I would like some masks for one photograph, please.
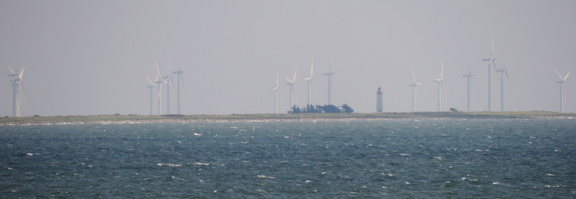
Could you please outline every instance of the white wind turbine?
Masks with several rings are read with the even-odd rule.
[[[161,94],[162,84],[166,83],[166,82],[161,74],[157,64],[154,60],[157,72],[157,76],[154,82],[158,88],[157,101],[157,102],[158,110],[157,108],[158,115],[161,115]]]
[[[413,83],[408,86],[412,87],[413,93],[413,97],[412,112],[415,112],[416,108],[416,101],[417,91],[417,87],[422,83],[418,83],[416,80],[414,72],[412,68],[410,68],[412,73],[413,81]]]
[[[557,69],[555,69],[555,71],[559,78],[560,80],[556,82],[559,84],[560,84],[560,89],[561,87],[560,94],[560,112],[564,112],[564,108],[565,96],[565,83],[567,79],[571,72],[570,70],[564,77],[559,73]]]
[[[440,78],[436,79],[434,79],[434,82],[436,82],[438,86],[438,91],[437,98],[438,96],[437,106],[437,110],[438,112],[441,111],[441,91],[443,79],[443,69],[444,65],[442,60],[441,65],[441,71]]]
[[[290,105],[289,110],[293,110],[292,109],[294,105],[295,94],[294,89],[295,91],[294,87],[296,79],[297,69],[295,69],[295,72],[292,79],[291,79],[287,77],[286,78],[288,82],[289,83],[285,83],[290,86],[290,96],[289,101]]]
[[[162,76],[162,78],[164,81],[164,82],[166,85],[167,105],[166,109],[167,113],[167,114],[171,114],[170,107],[171,109],[170,102],[170,87],[171,83],[173,86],[173,84],[172,80],[173,76],[171,72],[170,74],[166,76]],[[170,62],[170,72],[172,69],[171,63]]]
[[[314,77],[313,76],[313,59],[311,62],[310,77],[304,78],[304,80],[308,82],[308,99],[307,106],[312,106],[312,93],[313,81]]]
[[[150,84],[145,88],[148,88],[149,90],[150,105],[149,109],[150,113],[148,114],[152,115],[153,113],[153,90],[155,86],[156,88],[155,82],[153,82],[147,75],[146,77],[147,79]]]
[[[274,113],[278,113],[277,110],[277,91],[279,87],[279,78],[278,71],[276,71],[276,82],[275,86],[271,88],[273,90],[274,94]]]
[[[13,117],[19,117],[20,115],[20,106],[22,103],[22,98],[21,91],[22,85],[21,85],[23,77],[24,72],[24,68],[18,73],[16,73],[13,69],[9,67],[9,68],[11,72],[8,76],[11,78],[10,80],[12,84],[13,96]]]
[[[488,62],[488,111],[491,111],[491,66],[493,66],[495,70],[496,69],[494,49],[494,41],[493,36],[492,34],[491,45],[491,51],[492,55],[491,58],[485,58],[481,60],[487,62]]]
[[[473,74],[471,72],[470,67],[468,67],[468,74],[463,75],[463,77],[467,78],[467,111],[470,112],[470,103],[471,87],[471,79],[473,76]]]
[[[329,67],[329,71],[328,73],[324,73],[323,75],[328,77],[328,105],[332,105],[332,96],[333,80],[333,75],[335,75],[336,74],[332,71],[331,67]]]
[[[183,83],[183,77],[182,75],[184,71],[178,66],[178,70],[177,71],[173,71],[172,74],[175,74],[177,78],[177,114],[181,114],[181,87]]]
[[[499,69],[496,69],[496,72],[499,73],[500,73],[501,95],[501,101],[500,106],[501,104],[500,111],[503,112],[504,110],[504,74],[505,74],[507,79],[510,80],[509,77],[508,73],[508,69],[507,69],[505,64],[503,64],[503,68]]]

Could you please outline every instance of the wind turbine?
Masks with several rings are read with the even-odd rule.
[[[510,80],[509,77],[508,73],[508,69],[507,69],[505,64],[504,63],[503,68],[499,69],[496,69],[496,72],[499,73],[500,73],[501,98],[501,104],[500,111],[503,112],[504,110],[504,74],[505,74],[507,79]]]
[[[308,100],[307,104],[308,106],[312,106],[312,94],[313,78],[314,80],[313,73],[313,59],[311,62],[310,77],[304,78],[304,80],[308,82]]]
[[[331,105],[332,103],[332,95],[333,79],[333,75],[335,75],[335,74],[332,70],[330,66],[329,68],[329,72],[327,73],[323,73],[325,74],[323,75],[328,77],[328,104]]]
[[[410,68],[412,73],[413,79],[413,83],[408,86],[412,87],[413,91],[413,99],[412,112],[415,112],[416,108],[416,101],[417,91],[417,87],[422,83],[418,83],[416,80],[413,69],[411,68]]]
[[[275,86],[271,88],[273,90],[274,94],[274,113],[278,113],[277,110],[277,91],[279,87],[279,78],[278,71],[276,71],[276,84]]]
[[[287,77],[285,78],[289,81],[286,84],[290,86],[290,97],[289,101],[290,105],[290,109],[288,110],[292,110],[292,109],[294,105],[294,100],[295,96],[294,87],[296,79],[297,69],[295,69],[295,72],[292,79],[291,79]]]
[[[493,36],[492,34],[491,45],[491,52],[492,54],[491,58],[485,58],[481,60],[487,62],[488,62],[488,111],[491,111],[491,65],[496,69],[494,50],[494,41]]]
[[[560,80],[556,82],[559,84],[560,84],[560,89],[561,87],[560,94],[560,112],[564,112],[564,108],[565,94],[565,83],[567,79],[571,72],[570,70],[564,77],[560,75],[560,74],[556,68],[555,71],[559,78]]]
[[[150,84],[145,88],[148,88],[149,89],[150,105],[149,110],[150,108],[150,115],[154,114],[153,113],[153,89],[156,85],[155,86],[155,82],[153,82],[147,75],[146,77],[147,79]]]
[[[170,102],[170,87],[171,83],[173,86],[173,84],[172,80],[173,76],[171,72],[170,74],[166,76],[162,76],[162,80],[163,78],[165,85],[166,83],[166,87],[167,103],[167,109],[166,107],[167,114],[171,114],[170,107],[171,109]],[[170,60],[170,72],[172,69],[172,65]]]
[[[329,71],[328,73],[324,73],[323,75],[328,77],[328,105],[332,105],[332,93],[333,75],[335,75],[336,74],[332,71],[331,67],[329,67]]]
[[[434,82],[437,82],[438,86],[438,103],[437,107],[438,105],[437,111],[440,112],[441,110],[441,91],[443,79],[443,69],[444,65],[442,60],[441,65],[441,71],[440,78],[438,79],[434,79]]]
[[[157,72],[157,76],[154,82],[158,88],[157,101],[157,102],[158,110],[157,108],[158,115],[161,115],[161,92],[162,84],[164,84],[166,82],[161,74],[157,64],[155,60],[154,62],[156,67]]]
[[[177,78],[177,114],[181,114],[181,86],[183,83],[183,78],[182,73],[184,72],[178,65],[178,69],[177,71],[173,71],[172,74],[175,74]]]
[[[463,75],[463,77],[467,78],[467,110],[469,113],[471,109],[470,108],[470,102],[471,86],[471,79],[473,76],[473,74],[471,72],[470,67],[468,67],[468,74]]]
[[[21,93],[21,85],[23,77],[24,72],[24,68],[18,73],[16,73],[13,69],[9,67],[11,73],[7,76],[11,78],[10,80],[12,84],[13,96],[13,117],[19,117],[20,115],[20,107],[22,98]]]

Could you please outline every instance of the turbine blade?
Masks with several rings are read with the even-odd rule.
[[[441,66],[441,79],[440,77],[441,81],[443,78],[443,74],[444,62],[442,59]]]
[[[495,63],[495,59],[493,59],[492,62],[493,67],[496,72],[497,70],[497,68]]]
[[[563,80],[563,78],[557,69],[556,68],[554,69],[558,77],[562,80]]]
[[[162,96],[161,95],[162,86],[160,85],[158,89],[157,98],[156,100],[157,102],[160,101]]]
[[[22,81],[24,72],[24,69],[22,69],[19,74],[18,76],[20,80],[21,81]]]
[[[9,69],[11,72],[11,74],[15,74],[16,73],[10,66]]]
[[[313,81],[312,80],[311,85],[314,90],[315,94],[315,101],[317,104],[318,100],[318,93]]]
[[[161,74],[157,63],[155,59],[154,61],[155,67],[156,67],[157,73],[160,78],[162,78],[162,75]]]
[[[294,83],[296,79],[297,72],[297,68],[296,67],[295,72],[293,76],[293,78],[291,82]]]
[[[411,69],[410,67],[413,78],[413,82],[416,83],[417,82],[415,76],[412,66]]]
[[[571,72],[572,71],[569,71],[566,76],[565,76],[563,80],[566,81],[569,76]]]
[[[276,87],[278,87],[279,83],[279,79],[278,68],[276,71]]]
[[[314,66],[313,68],[314,64],[314,60],[312,58],[311,65],[311,71],[310,72],[311,76],[309,77],[313,77],[313,70]]]
[[[146,77],[148,81],[149,81],[150,85],[154,85],[154,84],[151,79],[147,76]]]
[[[181,67],[178,65],[177,64],[178,68],[178,72],[179,82],[180,80],[179,85],[181,82],[182,86],[184,85],[184,81],[183,74],[181,74],[185,71],[182,71]]]
[[[491,45],[492,59],[496,58],[495,57],[494,48],[494,35],[492,31],[491,33]]]
[[[169,69],[170,73],[174,70],[172,70],[172,58],[170,55],[169,62],[169,67],[170,71]]]

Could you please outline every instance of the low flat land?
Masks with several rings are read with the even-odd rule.
[[[294,119],[398,119],[451,118],[474,119],[522,118],[564,118],[571,119],[576,117],[576,113],[564,113],[536,111],[528,112],[425,112],[403,113],[366,113],[334,114],[312,114],[308,113],[302,114],[243,114],[221,115],[170,115],[154,116],[132,115],[99,115],[77,116],[42,116],[20,117],[6,117],[0,118],[0,125],[28,124],[91,123],[130,122],[172,122],[195,121],[222,120],[271,120]]]

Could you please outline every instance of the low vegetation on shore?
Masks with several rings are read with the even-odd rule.
[[[118,114],[110,115],[67,116],[45,116],[17,117],[6,117],[0,118],[0,124],[44,124],[67,123],[82,123],[105,122],[163,122],[186,121],[223,120],[270,120],[293,119],[379,119],[404,119],[427,118],[451,118],[474,119],[507,118],[571,118],[576,117],[576,113],[566,113],[535,111],[527,112],[425,112],[403,113],[330,113],[313,113],[291,114],[243,114],[221,115],[164,115],[160,116],[136,115],[122,115]]]

